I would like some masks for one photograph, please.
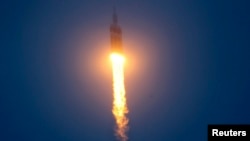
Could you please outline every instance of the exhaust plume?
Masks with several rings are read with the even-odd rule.
[[[128,110],[126,102],[126,95],[124,83],[124,68],[125,58],[123,55],[116,53],[112,53],[110,56],[110,58],[112,63],[113,79],[113,105],[112,112],[115,118],[116,122],[115,134],[120,141],[127,141],[128,139],[126,133],[128,130],[128,124],[129,120],[126,115],[129,111]]]

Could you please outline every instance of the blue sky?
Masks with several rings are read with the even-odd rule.
[[[211,0],[189,1],[182,0],[178,1],[158,0],[153,1],[145,0],[116,0],[119,22],[123,31],[123,39],[124,51],[127,57],[126,75],[125,79],[130,121],[129,139],[139,141],[177,141],[190,140],[194,141],[207,140],[207,124],[250,124],[249,101],[250,68],[249,63],[249,43],[250,21],[248,5],[247,1],[234,1],[230,0],[216,1]],[[108,55],[110,47],[109,28],[111,21],[113,1],[109,0],[96,1],[70,0],[55,0],[31,1],[26,0],[22,1],[9,1],[1,2],[1,73],[2,87],[0,95],[1,123],[1,133],[0,140],[9,141],[23,140],[28,141],[43,141],[47,140],[60,141],[114,141],[114,119],[111,112],[112,104],[112,94],[111,69],[108,60]]]

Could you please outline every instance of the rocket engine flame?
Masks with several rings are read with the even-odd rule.
[[[116,53],[111,53],[110,58],[112,63],[113,79],[113,96],[114,98],[113,103],[113,107],[112,112],[116,120],[116,126],[115,133],[117,137],[120,141],[127,141],[128,139],[126,133],[128,130],[128,124],[129,120],[126,115],[129,112],[127,107],[126,100],[126,95],[124,83],[124,68],[125,58],[123,55]]]

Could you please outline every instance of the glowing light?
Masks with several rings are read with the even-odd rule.
[[[116,126],[117,124],[116,133],[117,137],[122,141],[127,141],[128,139],[126,132],[128,129],[128,123],[129,121],[126,115],[129,112],[127,106],[126,101],[124,81],[124,69],[125,57],[122,55],[117,53],[113,53],[110,55],[111,63],[112,61],[113,80],[113,96],[114,98],[113,103],[113,107],[112,111],[114,116],[116,120]]]

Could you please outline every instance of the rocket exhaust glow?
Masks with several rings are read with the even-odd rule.
[[[128,109],[126,103],[125,89],[124,82],[124,64],[125,60],[124,56],[120,55],[121,54],[112,53],[110,56],[112,62],[113,78],[113,96],[114,98],[113,103],[113,107],[112,111],[114,116],[116,120],[116,126],[117,124],[116,132],[116,136],[122,141],[127,141],[128,137],[126,136],[126,132],[128,129],[128,121],[129,121],[126,115],[128,113]]]
[[[111,51],[110,58],[112,63],[113,81],[113,99],[114,97],[112,112],[114,116],[116,121],[116,125],[115,134],[120,141],[127,141],[128,139],[126,133],[128,130],[128,123],[129,121],[126,115],[129,112],[127,107],[126,100],[126,93],[124,83],[124,69],[125,57],[123,56],[122,49],[122,33],[121,29],[118,24],[118,20],[115,9],[114,7],[113,22],[110,27],[111,39]]]

